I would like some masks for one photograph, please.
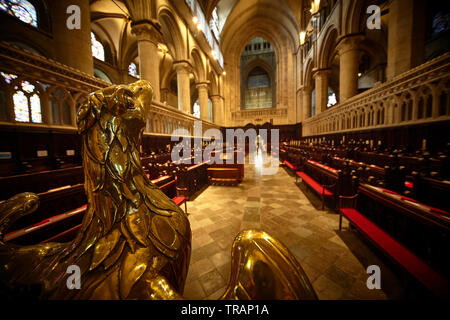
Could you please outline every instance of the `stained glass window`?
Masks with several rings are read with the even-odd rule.
[[[36,123],[40,123],[42,122],[41,105],[39,96],[36,94],[30,97],[31,113],[32,122]]]
[[[28,93],[32,93],[34,91],[35,87],[35,86],[31,84],[27,81],[22,81],[21,84],[23,90]]]
[[[337,102],[336,96],[335,93],[333,93],[328,96],[327,108],[328,107],[330,107],[336,104]]]
[[[133,76],[134,77],[139,78],[139,76],[137,72],[137,67],[135,63],[131,62],[128,67],[128,71],[129,75]]]
[[[328,95],[327,106],[328,108],[337,104],[337,98],[335,92],[330,88],[328,88]]]
[[[35,89],[35,86],[26,81],[22,81],[20,84],[20,88],[18,87],[14,87],[17,91],[13,96],[15,120],[21,122],[27,122],[40,123],[42,122],[41,103],[40,98]]]
[[[14,94],[13,99],[14,102],[15,120],[21,122],[29,122],[29,115],[28,100],[24,93],[22,91],[18,91],[18,92]]]
[[[92,31],[91,33],[91,41],[92,55],[96,58],[102,61],[106,60],[105,59],[104,48],[102,44],[96,38],[95,34]]]
[[[0,73],[3,77],[6,83],[9,84],[11,83],[11,81],[17,78],[17,75],[4,73],[5,72],[0,72]]]
[[[198,103],[198,101],[194,104],[193,109],[193,116],[199,118],[200,118],[200,107]]]
[[[37,15],[35,7],[27,0],[0,0],[0,10],[4,11],[11,15],[16,17],[22,21],[26,23],[35,27],[39,26],[38,25],[37,20]]]

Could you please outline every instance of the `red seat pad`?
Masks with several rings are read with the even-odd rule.
[[[359,229],[369,236],[377,245],[391,256],[396,262],[400,264],[412,274],[417,279],[436,295],[441,296],[448,296],[450,288],[449,282],[421,260],[408,249],[399,243],[393,238],[373,223],[358,211],[352,208],[341,208],[340,212],[346,217]]]
[[[172,201],[176,204],[179,205],[185,201],[186,199],[186,197],[184,196],[178,196],[173,198],[172,197]]]
[[[298,168],[286,160],[284,160],[284,162],[290,169],[295,170]]]
[[[324,195],[327,196],[332,196],[335,194],[334,193],[325,188],[324,188],[317,182],[309,176],[303,172],[296,172],[296,176],[297,175],[304,180],[303,181],[313,188],[316,191],[321,194],[324,192]]]
[[[407,181],[405,181],[405,187],[411,189],[413,189],[413,182]]]

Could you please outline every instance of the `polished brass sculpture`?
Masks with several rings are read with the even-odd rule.
[[[0,281],[3,287],[12,290],[15,286],[40,285],[39,298],[44,299],[181,299],[189,265],[191,246],[191,231],[188,216],[148,179],[142,170],[139,149],[153,93],[151,85],[145,81],[139,81],[130,85],[117,85],[93,93],[79,110],[77,121],[83,144],[83,161],[88,208],[83,220],[81,229],[74,240],[68,243],[49,243],[30,246],[20,246],[3,242],[3,233],[17,219],[34,211],[38,206],[38,197],[31,193],[20,194],[6,201],[0,202]],[[315,294],[306,276],[298,263],[285,247],[265,233],[256,231],[244,231],[238,235],[233,247],[232,276],[223,299],[316,299]],[[82,284],[80,289],[69,289],[67,283],[69,266],[78,266],[81,273]]]

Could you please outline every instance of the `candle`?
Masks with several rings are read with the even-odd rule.
[[[422,142],[422,150],[426,150],[426,139],[423,139]]]

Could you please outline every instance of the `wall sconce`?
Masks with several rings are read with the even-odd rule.
[[[306,33],[305,31],[301,31],[299,35],[300,43],[300,45],[304,45],[306,38]]]
[[[198,19],[195,15],[193,18],[193,23],[197,25],[198,23]]]
[[[313,15],[315,14],[319,11],[320,7],[320,0],[313,0],[311,3],[311,7],[310,11]]]

